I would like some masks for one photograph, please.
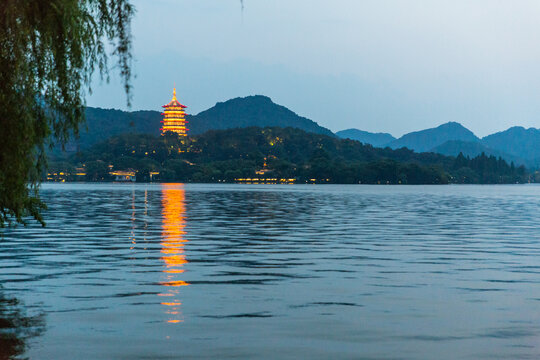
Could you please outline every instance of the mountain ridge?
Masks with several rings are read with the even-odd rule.
[[[386,145],[394,149],[405,147],[418,152],[426,152],[448,141],[454,140],[465,141],[479,141],[480,139],[471,131],[459,123],[455,122],[448,122],[433,128],[427,129],[408,133]]]
[[[383,132],[375,133],[369,132],[357,129],[352,128],[350,129],[342,130],[335,133],[338,137],[342,138],[346,138],[359,141],[363,143],[369,144],[373,146],[384,146],[397,138],[388,133],[381,133]]]
[[[466,156],[476,156],[482,153],[502,158],[517,165],[525,165],[529,167],[540,167],[540,129],[517,126],[480,138],[471,131],[459,123],[455,122],[449,122],[436,127],[408,133],[397,139],[385,144],[371,145],[380,147],[388,146],[394,149],[404,147],[420,152],[433,152],[455,157],[461,152]],[[363,133],[360,129],[348,129],[347,131],[354,130]],[[335,133],[340,136],[341,132]]]
[[[189,117],[190,121],[190,133],[194,135],[201,134],[209,130],[220,130],[234,128],[241,128],[253,126],[262,127],[289,127],[298,128],[309,132],[334,136],[333,132],[319,125],[315,122],[299,115],[284,106],[274,103],[269,97],[261,95],[252,95],[252,96],[233,98],[224,102],[219,102],[211,108]]]
[[[314,133],[335,136],[330,130],[319,125],[315,122],[299,115],[285,107],[275,103],[268,97],[262,95],[244,96],[217,103],[212,107],[195,115],[186,115],[190,135],[198,135],[210,130],[220,130],[232,128],[241,128],[254,126],[263,127],[292,127]],[[104,140],[109,137],[126,133],[136,133],[156,135],[160,134],[162,116],[160,112],[151,110],[127,111],[122,110],[86,107],[86,124],[82,127],[78,139],[68,147],[84,149]]]
[[[512,155],[535,161],[537,167],[540,156],[540,129],[532,128],[533,127],[527,129],[521,126],[515,126],[506,130],[495,133],[482,138],[482,142],[488,146],[498,149]]]
[[[532,167],[540,167],[540,129],[517,126],[480,138],[458,122],[450,122],[431,128],[408,133],[397,139],[387,133],[374,133],[356,129],[347,129],[333,133],[328,129],[307,118],[301,116],[281,105],[274,103],[269,97],[261,95],[244,96],[217,103],[212,107],[195,115],[186,115],[190,135],[198,135],[210,130],[251,127],[291,127],[318,134],[352,139],[377,147],[389,147],[394,149],[406,147],[417,152],[434,152],[454,156],[462,152],[466,155],[475,156],[483,152],[495,156],[501,156],[506,160]],[[151,110],[127,111],[87,107],[86,112],[87,122],[81,129],[79,138],[66,146],[71,152],[87,148],[109,137],[122,134],[136,133],[156,135],[160,133],[162,116],[160,112]],[[57,155],[62,152],[56,148],[51,154]]]

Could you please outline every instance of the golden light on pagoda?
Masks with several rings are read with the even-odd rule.
[[[165,279],[159,283],[165,287],[163,292],[157,295],[167,298],[160,304],[166,306],[166,312],[169,318],[166,322],[173,323],[178,323],[183,321],[180,309],[181,303],[178,298],[180,294],[179,287],[188,286],[188,283],[178,278],[184,271],[183,267],[188,263],[184,251],[184,246],[187,242],[184,237],[186,224],[185,215],[185,192],[182,184],[164,184],[162,187],[162,234],[161,251],[162,255],[161,259],[164,263],[163,272]]]
[[[161,132],[162,135],[169,131],[176,133],[182,137],[186,137],[188,129],[186,127],[187,122],[185,119],[185,113],[184,109],[187,108],[186,106],[181,104],[177,99],[176,94],[176,87],[173,90],[173,97],[171,101],[167,104],[162,106],[164,109],[163,116]]]

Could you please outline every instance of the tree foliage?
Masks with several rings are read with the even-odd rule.
[[[2,0],[0,7],[0,140],[0,225],[23,221],[29,215],[42,222],[40,211],[45,206],[38,197],[39,181],[46,162],[45,148],[55,142],[65,144],[70,135],[77,134],[84,117],[84,98],[86,91],[91,91],[90,82],[94,70],[98,70],[102,77],[107,78],[110,65],[107,61],[111,55],[117,59],[116,65],[123,78],[129,104],[131,65],[131,50],[130,23],[134,10],[128,0]]]
[[[34,337],[41,335],[45,328],[45,323],[43,315],[30,316],[25,309],[24,304],[15,298],[6,297],[0,292],[0,360],[5,360],[20,359],[27,348],[29,340]]]
[[[357,141],[304,132],[300,129],[286,128],[252,128],[245,128],[213,131],[181,140],[173,133],[158,137],[146,134],[127,134],[113,137],[69,159],[69,167],[86,168],[86,181],[106,180],[107,167],[111,165],[114,170],[131,170],[137,172],[137,181],[148,181],[148,171],[159,172],[160,181],[201,182],[233,182],[241,178],[259,178],[296,179],[298,183],[308,182],[352,184],[435,184],[458,183],[511,183],[528,181],[529,175],[523,167],[516,168],[503,160],[483,154],[474,158],[467,158],[460,154],[457,158],[431,153],[416,153],[405,148],[395,150],[376,148]],[[66,163],[56,163],[55,171],[69,172]],[[100,163],[101,175],[96,177],[96,165]]]

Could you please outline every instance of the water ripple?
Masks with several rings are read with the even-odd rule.
[[[105,184],[46,184],[41,194],[50,207],[44,215],[49,227],[32,226],[5,230],[0,245],[0,281],[8,296],[21,298],[28,307],[46,312],[47,331],[34,340],[26,356],[35,358],[77,359],[144,358],[161,359],[194,358],[432,359],[539,358],[538,336],[540,283],[540,186],[280,186]]]

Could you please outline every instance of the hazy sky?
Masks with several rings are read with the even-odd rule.
[[[240,0],[133,0],[138,11],[133,24],[135,71],[133,109],[161,110],[159,106],[169,101],[175,82],[180,100],[188,106],[188,112],[195,114],[229,98],[258,94],[270,96],[274,101],[335,131],[353,127],[368,131],[391,132],[394,136],[456,120],[481,136],[513,126],[540,127],[540,2],[535,0],[504,1],[490,0],[372,0],[245,0],[242,12]],[[113,77],[111,85],[94,84],[94,94],[87,100],[90,106],[126,109],[125,96]]]

